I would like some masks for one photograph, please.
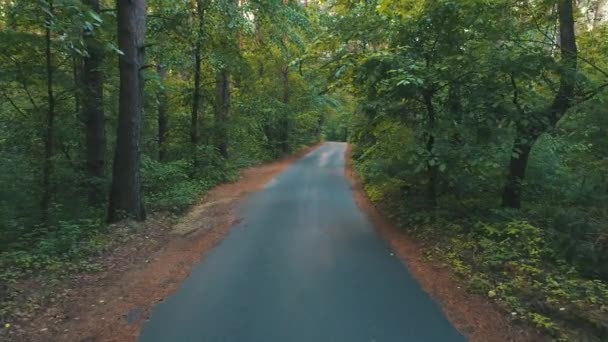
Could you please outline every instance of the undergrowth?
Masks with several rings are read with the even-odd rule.
[[[78,274],[96,272],[102,270],[99,257],[132,239],[140,225],[126,222],[108,226],[105,222],[105,209],[84,209],[78,213],[71,209],[57,206],[52,216],[59,218],[47,225],[39,225],[33,229],[25,220],[13,220],[1,224],[7,225],[0,230],[0,240],[7,249],[0,251],[0,324],[0,337],[14,329],[14,322],[31,316],[36,310],[47,305],[47,300],[66,278]],[[202,146],[199,151],[199,160],[178,160],[161,163],[146,156],[142,159],[143,169],[143,185],[147,211],[172,220],[178,216],[200,200],[204,194],[216,185],[237,180],[240,169],[272,159],[267,157],[255,159],[248,156],[225,160],[211,146]]]
[[[364,177],[366,194],[385,212],[392,213],[390,219],[424,243],[427,257],[448,264],[466,285],[469,291],[485,296],[499,306],[512,320],[525,323],[535,327],[555,340],[568,341],[608,341],[608,284],[605,280],[606,274],[607,237],[603,232],[607,231],[604,223],[608,217],[605,212],[579,208],[565,209],[542,203],[533,208],[519,211],[513,210],[493,209],[479,201],[458,201],[447,199],[443,201],[439,209],[426,211],[411,205],[417,201],[404,195],[396,179],[375,183]],[[574,233],[563,235],[564,229]],[[358,172],[366,171],[358,167]]]

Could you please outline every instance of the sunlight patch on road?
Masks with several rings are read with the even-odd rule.
[[[264,185],[263,189],[266,189],[271,188],[277,185],[278,185],[279,181],[276,177],[274,177],[265,185]]]
[[[334,153],[334,151],[329,151],[327,152],[322,152],[319,159],[319,166],[322,167],[326,166],[328,163],[330,159],[330,158]]]

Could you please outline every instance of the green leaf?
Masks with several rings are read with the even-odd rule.
[[[87,13],[92,19],[98,23],[103,23],[103,21],[101,17],[96,13],[93,11],[87,11]]]

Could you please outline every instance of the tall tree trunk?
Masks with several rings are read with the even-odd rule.
[[[194,84],[192,101],[191,118],[191,142],[194,147],[198,146],[200,138],[200,130],[199,113],[201,105],[202,99],[201,80],[201,64],[202,60],[201,53],[201,45],[198,43],[196,43],[194,54]]]
[[[524,180],[528,162],[532,148],[538,137],[531,135],[523,130],[518,130],[515,144],[512,151],[512,155],[510,159],[507,182],[504,187],[502,199],[502,206],[510,208],[520,208],[522,195],[523,181]]]
[[[114,222],[126,217],[141,221],[145,219],[146,215],[144,208],[140,169],[140,149],[142,128],[143,106],[143,83],[144,43],[147,11],[146,0],[118,0],[117,5],[117,13],[119,49],[124,53],[119,59],[120,82],[119,103],[119,115],[112,184],[109,204],[108,221]]]
[[[44,136],[44,149],[43,180],[43,190],[41,201],[42,219],[44,222],[48,221],[50,206],[54,192],[54,187],[51,179],[53,171],[53,158],[55,154],[55,118],[56,114],[55,109],[56,104],[54,90],[54,71],[52,49],[52,31],[51,26],[54,19],[54,5],[52,0],[48,0],[48,18],[45,30],[45,46],[46,68],[47,102],[46,124]]]
[[[558,4],[560,37],[560,47],[561,59],[560,86],[550,106],[543,112],[538,114],[539,118],[532,117],[533,127],[518,128],[517,136],[513,148],[509,165],[507,181],[503,190],[502,205],[509,208],[520,208],[522,199],[522,184],[524,180],[529,157],[532,149],[539,136],[556,126],[559,121],[571,106],[576,84],[577,60],[577,50],[573,11],[573,0],[559,0]]]
[[[256,13],[254,23],[254,33],[256,46],[259,50],[259,54],[264,54],[264,39],[263,22],[263,18],[261,13]],[[259,60],[258,71],[258,77],[260,78],[264,76],[264,64],[265,60],[263,58]]]
[[[452,136],[452,141],[456,146],[462,145],[463,141],[460,133],[460,129],[463,121],[463,110],[461,98],[460,84],[454,83],[449,86],[448,93],[448,109],[450,112],[451,116],[455,118],[454,122],[456,125],[456,130]]]
[[[427,111],[428,127],[426,147],[429,158],[427,162],[428,191],[427,189],[428,203],[429,207],[434,208],[437,206],[437,185],[439,172],[437,163],[434,159],[435,135],[436,115],[434,106],[432,101],[433,99],[433,92],[429,91],[424,91],[423,98]]]
[[[74,87],[75,85],[74,94],[74,107],[75,113],[81,113],[81,97],[82,75],[82,71],[83,65],[82,60],[79,55],[74,54],[72,58],[72,64]]]
[[[289,66],[284,66],[281,72],[281,76],[283,88],[282,102],[284,103],[287,110],[283,114],[281,121],[280,126],[281,134],[280,133],[281,140],[280,138],[281,149],[283,153],[289,153],[290,124],[289,115],[287,106],[289,105],[290,99],[290,89],[289,70]]]
[[[103,204],[104,197],[106,144],[105,117],[103,106],[103,99],[104,95],[103,88],[103,73],[101,69],[104,61],[103,50],[98,41],[92,36],[93,32],[86,32],[84,38],[88,56],[84,57],[82,73],[82,116],[84,121],[85,131],[87,185],[88,189],[88,204],[91,206],[99,206]],[[99,0],[84,0],[96,14],[100,12],[100,5]]]
[[[159,76],[161,84],[160,88],[157,94],[158,108],[158,145],[159,161],[166,161],[166,142],[169,132],[168,109],[168,99],[166,89],[164,85],[166,78],[166,71],[163,65],[160,62],[157,66],[157,72]]]
[[[228,128],[231,111],[231,96],[233,83],[238,87],[240,82],[239,77],[239,71],[233,63],[228,66],[222,66],[216,75],[216,95],[215,118],[215,137],[214,141],[215,145],[223,158],[229,158],[229,139]],[[227,38],[223,43],[230,47],[231,52],[236,53],[231,57],[236,58],[240,49],[239,42],[240,38],[239,31],[225,24],[224,29],[230,32],[234,32],[228,34]],[[225,19],[227,24],[231,21],[230,17],[241,15],[238,11],[239,4],[239,0],[232,0],[228,2],[232,7],[227,11]]]
[[[217,73],[216,90],[216,145],[220,153],[224,158],[228,158],[228,122],[231,110],[231,92],[230,75],[227,69],[223,68]]]
[[[205,0],[194,0],[192,3],[192,20],[196,22],[197,31],[196,32],[196,40],[194,44],[193,54],[194,60],[194,85],[192,97],[191,120],[191,143],[195,148],[200,142],[200,121],[199,117],[202,106],[202,54],[203,42],[205,31]]]
[[[288,106],[290,101],[290,91],[289,68],[288,62],[286,62],[281,71],[281,76],[283,87],[283,91],[282,100],[285,105],[286,110],[283,114],[280,125],[281,133],[280,131],[281,141],[281,149],[284,154],[288,153],[290,148],[289,144],[290,132],[290,125],[289,110]],[[283,44],[288,55],[286,58],[289,59],[289,49],[288,45],[289,41],[288,37],[285,33],[282,38]],[[288,7],[290,0],[283,0],[283,4]]]

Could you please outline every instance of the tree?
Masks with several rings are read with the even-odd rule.
[[[169,111],[168,96],[165,83],[167,77],[165,68],[160,62],[156,67],[156,68],[160,83],[159,89],[157,93],[158,110],[158,159],[162,162],[166,161],[167,157],[167,140],[169,133]]]
[[[120,0],[117,5],[118,35],[119,47],[121,54],[119,61],[120,82],[119,105],[119,117],[113,171],[113,175],[108,214],[108,221],[114,222],[126,216],[138,220],[144,220],[146,216],[143,200],[140,165],[141,143],[143,108],[143,93],[144,81],[143,77],[147,7],[145,0]]]
[[[192,3],[192,20],[195,24],[196,30],[195,30],[193,51],[194,69],[194,82],[192,96],[191,123],[191,142],[196,149],[200,141],[200,112],[203,104],[202,85],[202,64],[203,44],[205,33],[205,22],[206,0],[194,0]],[[197,159],[195,155],[195,162]]]
[[[53,171],[53,160],[55,153],[55,131],[56,103],[54,87],[54,81],[55,67],[53,64],[52,30],[55,19],[55,10],[53,0],[47,0],[45,3],[47,16],[45,26],[45,49],[47,100],[46,123],[44,138],[44,159],[42,180],[43,192],[41,202],[43,221],[48,221],[48,213],[54,191],[54,186],[51,179]]]
[[[215,145],[221,156],[225,158],[229,158],[229,125],[232,103],[232,76],[235,72],[236,66],[241,63],[239,40],[242,21],[241,13],[238,0],[229,0],[218,4],[218,8],[220,15],[221,29],[225,31],[225,36],[218,41],[219,45],[216,49],[219,52],[215,75],[216,80],[215,84],[216,88],[215,109],[215,121],[214,125],[215,135]],[[237,82],[240,79],[238,73],[236,73]]]
[[[528,114],[527,119],[516,123],[517,132],[509,165],[507,181],[504,188],[502,199],[503,206],[513,208],[520,208],[522,199],[522,183],[525,178],[526,170],[532,149],[539,137],[544,133],[555,127],[563,116],[572,105],[576,85],[577,59],[577,50],[572,0],[558,0],[558,12],[561,61],[559,69],[560,78],[558,90],[551,104],[546,109]],[[518,101],[519,92],[515,80],[513,80],[513,101],[521,114],[526,114]]]
[[[222,68],[217,72],[216,89],[216,108],[215,121],[217,147],[220,153],[224,158],[228,158],[228,121],[230,117],[231,107],[231,87],[230,74],[226,68]]]
[[[282,86],[282,101],[286,106],[289,105],[290,97],[290,90],[289,75],[290,69],[288,64],[290,56],[289,49],[289,39],[286,31],[282,37],[283,52],[285,50],[285,58],[286,60],[285,65],[281,66],[280,74]],[[281,142],[281,148],[283,153],[289,153],[289,144],[290,126],[289,113],[285,112],[282,117],[280,121],[280,129],[282,133],[280,138]],[[287,7],[289,6],[289,0],[283,0],[283,5]]]
[[[48,253],[50,258],[72,255],[81,243],[102,232],[99,220],[114,222],[123,218],[145,219],[143,192],[147,210],[180,212],[188,208],[210,187],[233,178],[236,168],[271,160],[283,154],[283,142],[292,149],[318,142],[323,113],[337,111],[340,106],[326,90],[327,82],[315,59],[304,55],[320,28],[316,14],[293,2],[286,6],[283,1],[119,0],[116,7],[104,0],[0,1],[0,160],[0,264],[6,252]],[[143,93],[143,78],[150,80]],[[252,25],[259,27],[257,40]],[[283,137],[287,125],[289,129],[288,139]]]
[[[86,162],[88,197],[88,203],[92,206],[100,206],[105,200],[104,196],[106,152],[105,115],[103,106],[104,84],[102,67],[104,62],[104,52],[100,42],[95,36],[95,26],[89,25],[85,27],[84,40],[86,54],[83,58],[82,81],[83,88],[82,93],[82,116],[85,128]],[[100,0],[83,0],[98,17],[100,13]]]

